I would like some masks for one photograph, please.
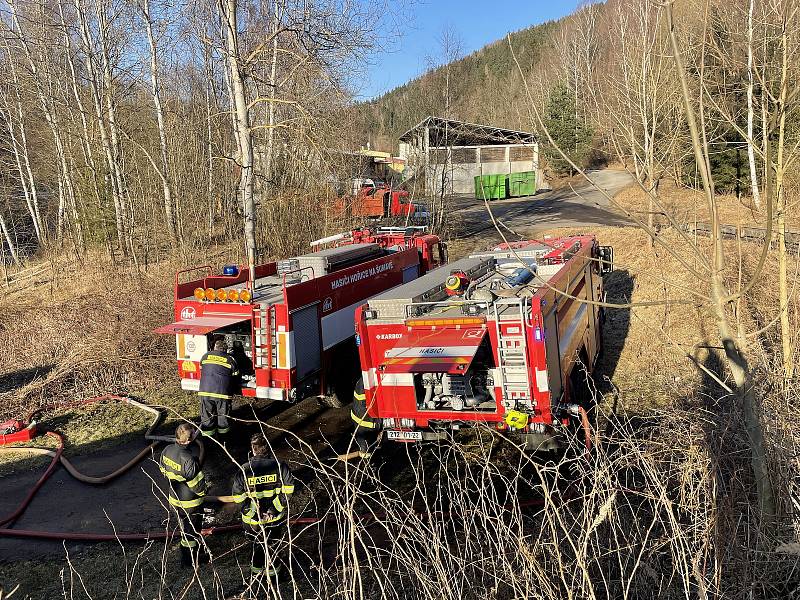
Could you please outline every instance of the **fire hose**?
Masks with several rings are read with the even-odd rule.
[[[163,412],[146,404],[125,396],[103,395],[63,406],[67,408],[110,401],[121,402],[153,414],[153,419],[144,436],[150,443],[127,462],[112,472],[101,476],[92,476],[82,473],[63,455],[64,447],[64,436],[58,432],[48,431],[44,434],[55,438],[59,444],[56,450],[39,447],[0,447],[0,453],[26,453],[31,455],[50,456],[52,460],[40,479],[34,485],[16,510],[8,516],[0,518],[0,537],[26,537],[44,539],[99,541],[156,539],[171,537],[176,531],[128,534],[61,533],[37,531],[15,530],[10,529],[28,507],[39,490],[52,475],[59,463],[77,480],[90,485],[103,485],[119,477],[130,470],[153,451],[160,442],[174,442],[174,437],[157,435],[153,433],[163,420]],[[36,409],[29,417],[27,422],[34,423],[37,416],[52,406]],[[199,459],[203,463],[205,450],[202,442],[198,437]]]
[[[122,402],[154,414],[154,419],[145,434],[145,439],[151,442],[147,446],[119,468],[103,476],[91,476],[83,474],[63,455],[64,447],[64,436],[58,432],[46,430],[45,435],[55,438],[59,444],[56,450],[38,447],[0,447],[0,453],[21,452],[41,456],[50,456],[52,460],[43,474],[34,485],[14,512],[0,519],[0,537],[11,537],[32,539],[81,541],[85,542],[142,541],[161,539],[170,539],[180,531],[176,529],[141,533],[118,533],[60,532],[10,529],[23,514],[41,488],[54,473],[59,463],[77,480],[92,485],[102,485],[115,479],[127,472],[152,452],[160,442],[174,442],[174,437],[154,435],[154,431],[163,420],[163,413],[155,408],[128,397],[112,395],[105,395],[84,400],[65,407],[81,406],[108,401]],[[203,528],[201,533],[204,537],[220,533],[241,530],[242,524]],[[331,517],[297,517],[289,520],[289,524],[315,524],[326,520]],[[231,500],[229,496],[207,496],[205,500],[211,502],[216,501],[227,502]],[[198,437],[199,459],[202,465],[205,454],[204,446]],[[28,422],[33,422],[35,416],[42,413],[47,408],[40,408],[31,415]],[[530,500],[523,505],[540,505],[543,500]],[[377,514],[367,515],[367,519],[379,520],[381,515]],[[587,430],[587,447],[590,442],[590,437]]]

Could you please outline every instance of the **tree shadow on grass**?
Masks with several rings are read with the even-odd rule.
[[[7,393],[29,384],[40,378],[46,377],[53,369],[55,365],[49,365],[41,366],[18,370],[7,373],[0,374],[0,394]]]
[[[604,321],[602,327],[602,352],[596,364],[594,378],[600,392],[609,392],[613,389],[609,382],[613,380],[630,329],[631,313],[630,308],[604,308]],[[604,276],[603,280],[608,302],[612,304],[621,304],[630,303],[635,281],[635,277],[626,270],[616,270]]]

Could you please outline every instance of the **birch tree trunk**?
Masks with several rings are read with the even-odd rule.
[[[212,103],[212,94],[215,96],[210,54],[211,52],[209,44],[204,43],[203,49],[204,69],[206,75],[205,88],[205,105],[207,168],[207,182],[206,190],[208,206],[208,235],[210,239],[213,234],[214,208],[214,161],[213,138]]]
[[[79,33],[84,54],[87,79],[91,92],[99,132],[109,174],[109,178],[115,213],[116,236],[122,253],[127,256],[124,210],[117,178],[115,174],[115,163],[103,110],[100,86],[92,46],[92,37],[90,32],[87,13],[82,4],[81,0],[74,0],[79,26]]]
[[[238,145],[240,173],[239,193],[244,215],[244,232],[251,286],[254,278],[256,245],[255,230],[256,218],[253,191],[253,145],[249,111],[239,49],[237,9],[237,0],[220,0],[220,6],[224,22],[227,50],[227,59],[231,97],[235,111],[236,135]]]
[[[173,199],[173,195],[168,156],[168,150],[164,119],[164,113],[161,100],[157,54],[157,49],[153,29],[149,0],[141,0],[140,8],[145,21],[150,53],[151,92],[158,125],[162,166],[161,175],[165,213],[169,238],[174,247],[178,242],[178,235],[173,207],[175,203]]]
[[[9,70],[12,77],[12,86],[14,94],[13,109],[15,113],[19,134],[19,138],[15,135],[13,122],[14,118],[10,99],[7,103],[8,119],[9,130],[13,143],[15,158],[28,210],[31,217],[37,239],[41,243],[45,241],[46,234],[40,214],[38,192],[34,175],[31,167],[25,119],[25,114],[20,93],[20,82],[15,62],[9,52],[8,60]]]
[[[101,192],[101,182],[93,152],[89,126],[87,120],[87,111],[80,93],[78,80],[73,55],[72,38],[66,21],[63,2],[59,1],[58,7],[67,55],[66,60],[70,75],[70,86],[80,120],[81,126],[81,132],[80,139],[84,160],[91,173],[96,204],[101,216],[101,225],[109,254],[113,261],[113,248],[106,221],[103,217],[104,204]]]
[[[788,36],[784,19],[781,37],[781,84],[777,107],[779,118],[778,138],[776,152],[775,179],[776,204],[779,274],[779,292],[782,358],[783,362],[784,379],[787,383],[792,377],[794,372],[793,351],[793,336],[795,332],[791,329],[789,318],[789,290],[787,249],[785,236],[786,232],[786,219],[785,175],[787,166],[785,158],[787,101],[789,77],[788,66]]]
[[[18,253],[12,237],[11,236],[5,220],[3,216],[2,211],[0,211],[0,232],[2,232],[4,238],[7,245],[13,261],[16,265],[20,264]]]
[[[95,9],[98,25],[98,37],[103,78],[103,94],[108,122],[111,144],[112,168],[112,175],[115,179],[119,197],[120,219],[123,225],[123,254],[132,249],[132,241],[129,236],[131,224],[127,222],[128,216],[126,183],[122,169],[122,151],[116,116],[116,111],[114,97],[114,85],[109,50],[109,24],[105,10],[105,0],[96,0]]]
[[[749,4],[748,21],[747,72],[748,76],[747,99],[747,146],[748,158],[751,180],[751,185],[753,200],[755,206],[758,211],[761,208],[760,193],[758,182],[753,141],[754,129],[754,115],[753,94],[754,88],[753,65],[753,16],[755,0],[750,0]]]
[[[275,0],[273,7],[274,13],[273,17],[272,46],[272,51],[269,82],[270,86],[270,98],[277,98],[277,82],[276,77],[277,69],[278,47],[278,32],[280,27],[279,2]],[[267,138],[264,170],[266,179],[269,186],[272,182],[272,168],[274,149],[275,101],[270,101],[268,107],[268,119]]]
[[[30,72],[33,77],[35,90],[46,121],[51,131],[56,148],[58,164],[60,171],[60,184],[64,187],[60,189],[59,216],[59,238],[63,230],[63,216],[67,206],[74,208],[73,213],[77,214],[75,193],[70,169],[67,163],[65,150],[61,132],[61,128],[56,118],[55,110],[51,103],[52,98],[45,92],[44,83],[41,79],[41,74],[32,54],[19,21],[14,0],[9,0],[9,6],[11,10],[12,21],[28,62]],[[78,253],[82,254],[84,250],[83,230],[79,220],[73,223],[75,234],[75,243]]]

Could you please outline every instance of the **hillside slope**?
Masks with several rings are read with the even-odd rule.
[[[531,129],[530,119],[526,112],[520,111],[516,101],[521,91],[521,80],[507,39],[502,38],[473,53],[451,63],[440,66],[407,83],[357,107],[359,114],[358,122],[363,126],[364,136],[377,148],[393,148],[399,135],[430,114],[445,116],[447,102],[449,77],[450,117],[464,121],[485,123],[517,129]],[[551,21],[509,34],[514,51],[524,72],[528,73],[551,50],[553,34],[558,30],[559,22]]]

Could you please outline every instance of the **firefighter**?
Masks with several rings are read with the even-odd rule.
[[[289,499],[294,491],[294,477],[286,465],[273,457],[266,439],[260,432],[250,437],[252,458],[242,466],[233,481],[232,494],[233,501],[241,506],[241,516],[246,536],[252,543],[251,579],[255,581],[262,576],[274,577],[278,575],[279,566],[275,559],[276,548],[280,543],[286,531]]]
[[[161,473],[167,478],[169,485],[168,501],[177,516],[180,532],[181,566],[190,567],[201,555],[202,504],[206,491],[206,482],[198,459],[189,451],[188,447],[192,441],[193,426],[183,422],[175,430],[176,441],[163,450],[159,463]]]
[[[227,346],[224,340],[220,339],[214,343],[213,350],[205,354],[201,360],[201,376],[199,389],[201,424],[201,433],[205,436],[224,435],[228,433],[230,428],[228,419],[231,409],[231,399],[234,392],[239,385],[239,371],[235,360],[226,352]]]
[[[362,459],[367,459],[371,457],[372,450],[377,443],[380,432],[380,425],[379,421],[370,417],[367,411],[367,405],[365,389],[362,380],[359,378],[354,389],[353,402],[350,415],[355,425],[354,435],[359,455]]]

